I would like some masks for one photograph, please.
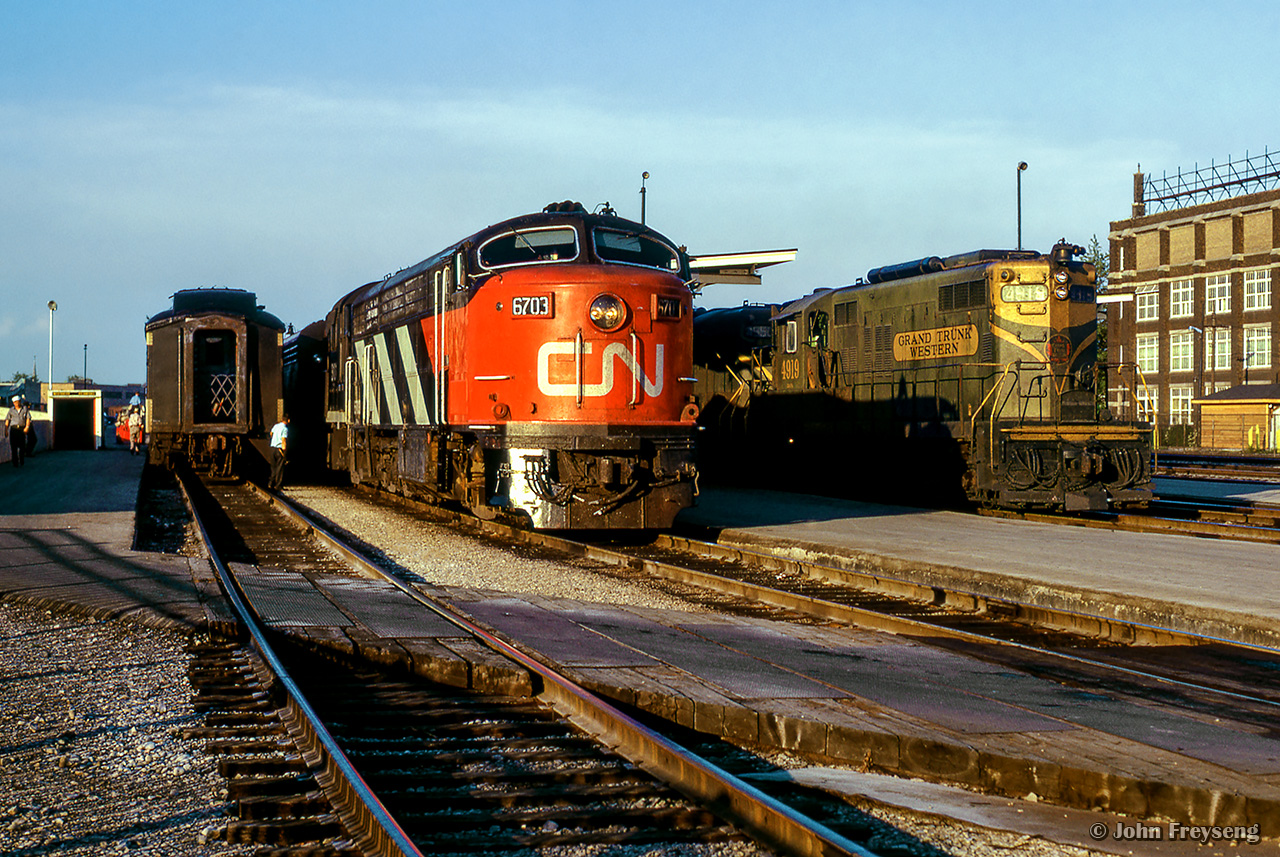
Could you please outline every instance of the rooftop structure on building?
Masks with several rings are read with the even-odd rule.
[[[1280,155],[1266,151],[1262,154],[1159,177],[1136,172],[1131,218],[1110,223],[1109,362],[1136,364],[1141,382],[1134,390],[1113,385],[1107,393],[1112,406],[1123,405],[1127,396],[1135,397],[1140,413],[1156,425],[1164,445],[1199,445],[1204,439],[1201,399],[1238,386],[1280,384],[1275,334],[1280,308],[1273,296],[1280,266]],[[1275,416],[1264,416],[1265,425],[1250,435],[1244,446],[1276,448]]]

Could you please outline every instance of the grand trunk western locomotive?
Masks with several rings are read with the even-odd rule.
[[[1074,258],[1082,249],[1062,242],[1048,256],[1031,251],[982,251],[945,258],[933,257],[870,271],[866,283],[815,293],[772,311],[765,329],[762,307],[707,312],[695,322],[706,470],[723,471],[728,460],[748,455],[799,485],[829,493],[943,503],[965,498],[989,505],[1083,510],[1144,503],[1150,499],[1150,426],[1109,413],[1099,399],[1108,370],[1133,383],[1133,367],[1103,366],[1097,362],[1096,270]],[[755,331],[756,347],[742,347],[752,338],[742,331]]]

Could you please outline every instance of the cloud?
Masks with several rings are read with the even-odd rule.
[[[34,282],[68,296],[67,339],[108,357],[107,343],[163,307],[174,289],[211,284],[248,288],[286,321],[302,324],[319,317],[347,290],[428,256],[486,224],[571,197],[593,206],[608,199],[624,216],[639,217],[639,173],[650,170],[647,203],[650,223],[698,253],[798,246],[798,261],[769,271],[766,289],[709,291],[707,300],[777,299],[851,281],[871,267],[921,256],[1014,244],[1014,167],[1020,158],[1033,165],[1024,176],[1024,234],[1041,250],[1062,234],[1081,243],[1127,212],[1134,151],[1150,151],[1149,142],[1072,137],[1049,125],[970,116],[872,122],[834,109],[818,118],[791,115],[784,106],[749,111],[691,103],[653,107],[572,87],[529,87],[498,90],[401,90],[391,94],[343,88],[223,86],[168,90],[145,101],[0,103],[0,208],[8,228],[0,232],[0,282],[7,291]],[[140,347],[107,364],[116,381],[141,377]],[[31,342],[10,346],[0,336],[0,367],[30,363]]]

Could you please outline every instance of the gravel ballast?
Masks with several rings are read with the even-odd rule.
[[[182,635],[116,621],[74,618],[19,604],[0,602],[0,634],[5,654],[0,667],[0,855],[198,854],[233,855],[249,853],[208,839],[226,819],[225,782],[199,744],[179,737],[180,729],[199,722],[186,672],[190,658]]]

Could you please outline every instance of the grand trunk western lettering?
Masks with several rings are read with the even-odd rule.
[[[965,325],[899,333],[894,336],[893,343],[894,359],[901,362],[973,355],[977,352],[979,339],[976,325]]]

